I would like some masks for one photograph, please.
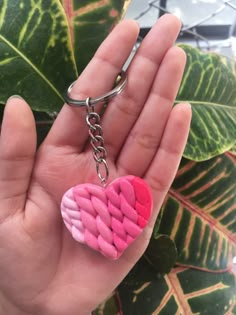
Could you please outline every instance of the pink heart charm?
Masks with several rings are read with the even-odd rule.
[[[152,206],[152,197],[149,188],[144,180],[134,176],[125,176],[117,179],[110,184],[105,188],[91,184],[83,184],[73,187],[66,192],[62,198],[61,209],[62,216],[65,224],[75,240],[81,243],[85,244],[109,258],[114,260],[119,258],[127,247],[138,237],[147,224],[151,214]]]

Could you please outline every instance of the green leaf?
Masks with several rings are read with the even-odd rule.
[[[169,235],[174,241],[176,245],[178,253],[177,263],[183,265],[192,266],[198,269],[221,272],[231,269],[233,258],[236,254],[236,158],[228,153],[204,162],[198,163],[184,159],[181,164],[174,182],[168,194],[168,197],[163,210],[162,220],[159,229],[159,233]]]
[[[231,153],[236,156],[236,145],[234,146],[230,149],[230,151]]]
[[[222,63],[226,65],[232,73],[236,76],[236,66],[235,59],[233,58],[227,57],[223,55],[219,55],[220,59],[221,59]]]
[[[114,294],[101,304],[98,306],[96,310],[92,312],[92,315],[103,315],[107,314],[112,315],[121,315],[120,310],[121,312],[119,299],[117,293],[114,293]]]
[[[175,244],[168,235],[159,235],[152,239],[152,240],[149,244],[144,256],[151,266],[155,268],[155,269],[158,273],[165,274],[169,273],[175,264],[177,257],[177,250]]]
[[[236,304],[232,311],[232,315],[236,315]]]
[[[181,86],[177,98],[177,102],[187,101],[191,103],[193,114],[191,129],[188,141],[184,154],[186,158],[197,161],[203,161],[229,150],[236,144],[236,86],[235,63],[232,66],[232,60],[227,63],[225,58],[213,53],[204,53],[190,46],[182,45],[187,55],[187,62],[185,71]]]
[[[120,285],[118,289],[123,315],[136,315],[140,314],[151,315],[174,315],[178,314],[185,315],[195,314],[214,315],[232,314],[231,311],[236,305],[235,300],[236,292],[235,279],[234,275],[229,272],[219,273],[212,273],[199,271],[181,267],[173,269],[170,274],[163,276],[159,275],[142,259],[133,269]],[[113,315],[113,313],[107,313],[104,315]]]
[[[111,30],[121,17],[131,1],[132,0],[109,0],[105,1],[95,0],[74,0],[73,2],[70,0],[63,0],[63,4],[67,15],[70,27],[71,35],[74,45],[74,49],[77,67],[80,74],[91,59],[101,43],[107,36]],[[102,69],[98,69],[98,75],[102,75]]]
[[[63,8],[59,0],[44,1],[28,0],[0,0],[0,103],[5,103],[9,96],[13,94],[18,94],[24,97],[29,103],[33,109],[51,112],[59,110],[63,103],[63,99],[62,95],[70,83],[77,77],[77,73],[72,50],[67,21]]]

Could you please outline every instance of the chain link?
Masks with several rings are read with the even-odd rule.
[[[105,186],[108,178],[109,176],[109,170],[108,165],[106,160],[107,156],[107,153],[104,144],[103,132],[102,128],[100,124],[100,118],[99,114],[95,113],[94,106],[91,106],[89,96],[86,100],[86,109],[87,111],[86,122],[89,128],[89,131],[90,143],[93,149],[93,157],[96,163],[96,168],[97,174],[102,184]]]

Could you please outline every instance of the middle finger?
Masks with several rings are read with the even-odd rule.
[[[158,21],[143,41],[131,63],[127,72],[128,77],[128,81],[127,85],[122,93],[114,98],[110,103],[103,117],[102,122],[106,145],[109,157],[115,160],[123,145],[126,140],[129,133],[139,116],[147,99],[157,72],[166,53],[173,45],[179,33],[181,25],[179,19],[172,15],[166,15],[161,18]]]

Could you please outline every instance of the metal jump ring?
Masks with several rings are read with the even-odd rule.
[[[104,103],[108,101],[120,93],[121,93],[125,86],[127,82],[127,76],[125,71],[120,71],[122,72],[118,75],[116,85],[112,90],[107,93],[95,98],[90,98],[89,101],[89,105],[92,106],[99,103]],[[73,99],[70,97],[70,93],[75,82],[73,82],[69,87],[66,94],[64,95],[64,99],[65,101],[68,105],[76,107],[80,107],[87,106],[86,99],[84,100],[77,100]]]
[[[105,159],[100,160],[102,161],[96,163],[96,170],[99,178],[101,182],[104,186],[105,187],[107,179],[108,179],[109,175],[109,169],[107,163]],[[101,171],[100,169],[103,164],[105,174],[103,175],[102,176]]]

